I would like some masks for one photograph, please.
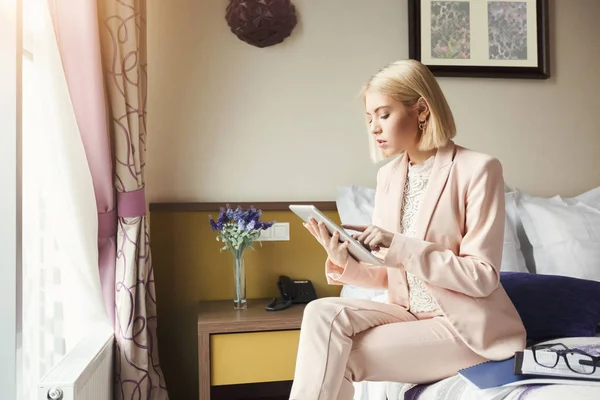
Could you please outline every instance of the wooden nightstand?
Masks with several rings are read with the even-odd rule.
[[[235,311],[231,300],[205,301],[199,303],[198,324],[199,400],[210,400],[211,386],[292,380],[294,369],[300,329],[304,305],[294,305],[288,309],[274,312],[266,311],[265,307],[271,299],[261,299],[257,300],[248,300],[248,310]]]

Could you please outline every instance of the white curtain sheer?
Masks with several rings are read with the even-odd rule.
[[[30,400],[37,399],[36,390],[38,381],[85,335],[88,328],[98,323],[105,323],[112,328],[105,311],[98,270],[97,227],[97,212],[92,180],[74,114],[64,74],[46,0],[24,0],[24,26],[26,30],[26,50],[23,62],[23,318],[22,367],[18,399]]]

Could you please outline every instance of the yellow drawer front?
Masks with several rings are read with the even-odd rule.
[[[268,382],[292,380],[295,368],[296,355],[299,341],[299,330],[289,330],[287,331],[276,331],[211,335],[211,385],[217,386],[222,385],[262,382]]]

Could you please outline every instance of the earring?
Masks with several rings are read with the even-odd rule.
[[[418,124],[420,130],[424,130],[426,125],[426,120],[420,120],[419,119]]]

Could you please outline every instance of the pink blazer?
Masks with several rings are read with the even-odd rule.
[[[360,263],[350,257],[343,269],[326,260],[326,274],[329,284],[347,284],[380,289],[388,289],[388,301],[406,308],[409,304],[406,270],[423,280],[443,313],[461,338],[472,350],[487,359],[498,360],[509,358],[525,347],[526,333],[519,315],[499,281],[499,269],[501,265],[505,219],[504,186],[502,167],[498,159],[455,145],[451,140],[445,147],[438,149],[432,172],[415,221],[417,237],[400,235],[401,204],[408,165],[407,157],[401,156],[383,166],[378,172],[373,219],[373,224],[396,234],[390,248],[374,253],[384,261],[384,267]]]

